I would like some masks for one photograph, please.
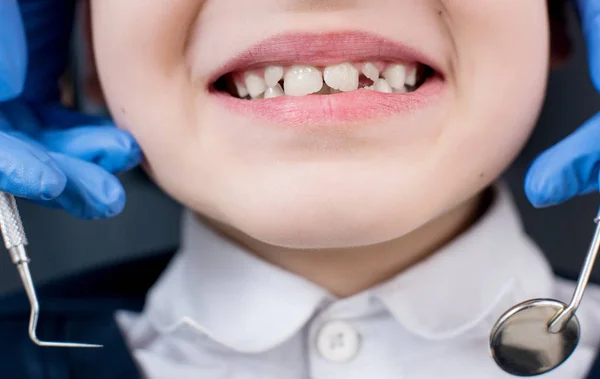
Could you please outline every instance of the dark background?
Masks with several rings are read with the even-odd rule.
[[[60,211],[44,209],[25,202],[19,204],[30,242],[29,249],[33,276],[37,283],[98,264],[160,251],[177,245],[180,207],[164,195],[139,172],[132,172],[122,177],[128,196],[127,206],[123,214],[111,220],[93,221],[83,221],[77,220]],[[575,199],[566,204],[551,208],[539,210],[533,209],[525,199],[522,185],[525,172],[536,155],[568,134],[600,109],[600,97],[590,83],[585,58],[585,46],[575,29],[574,58],[561,70],[552,74],[547,99],[539,123],[530,142],[504,177],[512,189],[522,215],[526,230],[545,252],[556,269],[577,274],[581,265],[594,228],[593,219],[600,204],[600,198],[596,195]],[[20,281],[6,251],[0,250],[0,292],[20,288]],[[600,279],[600,264],[595,273],[595,278]]]

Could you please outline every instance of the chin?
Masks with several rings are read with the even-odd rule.
[[[286,214],[276,218],[269,212],[251,212],[241,215],[236,215],[241,222],[233,224],[236,228],[252,238],[271,245],[295,249],[321,249],[344,248],[373,245],[400,237],[412,229],[410,220],[406,220],[405,225],[397,226],[397,219],[394,227],[381,228],[380,225],[390,225],[390,215],[384,212],[378,215],[373,213],[361,218],[362,213],[352,212],[342,208],[337,209],[332,208],[315,212],[298,212],[294,214]],[[242,220],[253,218],[253,222],[246,223]]]
[[[414,206],[419,203],[417,191],[395,190],[385,186],[366,184],[353,186],[327,185],[321,182],[319,186],[296,186],[285,191],[262,191],[254,186],[255,191],[231,193],[225,197],[230,200],[221,221],[256,240],[273,245],[289,248],[306,249],[344,248],[373,245],[401,237],[421,226],[432,217],[431,210],[424,207]]]

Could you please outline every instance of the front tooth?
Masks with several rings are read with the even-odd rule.
[[[284,90],[286,95],[293,96],[303,96],[318,92],[323,88],[323,77],[321,71],[312,66],[305,66],[295,65],[288,70],[284,77]]]
[[[238,96],[238,97],[243,98],[249,95],[248,91],[245,85],[239,80],[234,80],[234,82]]]
[[[392,88],[388,82],[384,79],[378,79],[373,86],[373,89],[379,92],[387,93],[391,93],[393,92]]]
[[[374,82],[379,78],[380,73],[376,66],[372,63],[370,62],[366,62],[362,67],[362,72],[366,77]]]
[[[264,76],[264,77],[267,87],[275,87],[278,82],[282,79],[284,74],[284,70],[282,66],[269,66],[265,69]]]
[[[264,94],[264,99],[274,98],[277,97],[285,95],[283,89],[280,84],[276,83],[276,85],[271,87],[267,88]]]
[[[406,70],[404,66],[400,64],[395,64],[390,66],[383,72],[383,76],[391,87],[397,89],[403,89],[406,81]]]
[[[352,63],[342,63],[342,64],[326,67],[324,74],[325,83],[330,87],[344,92],[357,90],[359,83],[359,73]]]
[[[409,68],[407,75],[406,74],[405,84],[409,86],[415,86],[417,82],[417,68],[416,66]]]
[[[249,93],[252,98],[257,98],[264,93],[267,87],[264,78],[260,76],[255,73],[247,73],[245,76],[245,84]]]

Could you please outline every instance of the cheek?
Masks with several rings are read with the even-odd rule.
[[[466,200],[498,178],[516,156],[527,140],[536,123],[545,94],[549,62],[549,33],[545,0],[533,0],[528,2],[487,0],[479,1],[476,8],[471,0],[458,0],[447,3],[446,17],[455,52],[452,58],[451,72],[448,78],[449,97],[439,120],[442,126],[440,134],[429,143],[427,163],[405,185],[404,192],[412,194],[411,203],[419,205],[417,222],[424,223]],[[397,215],[402,215],[402,207],[410,205],[398,202]]]
[[[193,131],[186,127],[191,124],[186,121],[193,109],[193,94],[189,84],[189,76],[184,64],[185,45],[189,31],[204,1],[191,0],[148,1],[143,8],[135,2],[116,0],[92,0],[93,41],[99,74],[109,107],[118,125],[132,133],[150,158],[150,164],[162,156],[169,154],[168,148],[181,146],[181,140],[189,139]]]
[[[449,118],[457,124],[448,128],[445,151],[452,157],[448,162],[457,162],[481,171],[468,173],[478,177],[483,174],[491,179],[507,166],[528,138],[539,114],[545,93],[549,63],[549,29],[547,17],[546,0],[518,1],[481,0],[476,8],[470,0],[460,0],[448,5],[447,17],[453,32],[456,54],[451,86],[454,90],[455,102]]]

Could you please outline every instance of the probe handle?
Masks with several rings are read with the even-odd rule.
[[[14,196],[5,192],[0,192],[0,231],[1,231],[5,246],[9,251],[15,248],[22,247],[27,245],[27,239]]]

